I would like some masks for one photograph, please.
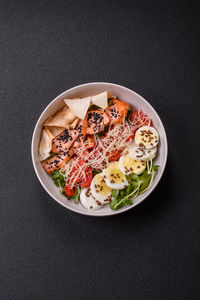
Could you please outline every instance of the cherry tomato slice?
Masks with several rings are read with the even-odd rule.
[[[92,154],[89,156],[93,159],[96,159],[97,160],[101,158],[102,154],[101,151],[102,153],[102,148],[101,150],[100,146],[97,148],[91,149],[93,150],[89,153]],[[93,165],[93,169],[98,170],[103,168],[103,164],[101,162],[100,164],[99,162],[98,167],[95,168]]]
[[[141,112],[141,111],[136,110],[134,111],[133,112],[130,117],[130,120],[135,122],[137,126],[152,126],[152,120],[148,118],[149,117]],[[142,119],[142,124],[141,122]]]
[[[120,156],[121,158],[122,150],[120,150],[115,152],[113,150],[111,154],[111,155],[108,159],[109,162],[111,162],[119,160]]]
[[[66,182],[65,187],[65,194],[68,196],[74,196],[75,192],[76,192],[76,188],[74,186],[72,190],[68,185],[68,182]]]
[[[92,150],[92,158],[100,159],[98,158],[100,158],[102,154],[101,155],[102,150],[99,146],[98,149],[96,149]]]
[[[86,179],[83,179],[82,182],[79,183],[80,187],[85,188],[90,186],[92,179],[92,169],[89,167],[88,166],[86,177]]]
[[[83,166],[85,163],[83,160],[79,160],[78,162],[77,160],[77,167],[75,167],[73,168],[71,173],[70,176],[71,178],[76,177],[78,172],[79,172],[79,168]],[[76,179],[75,183],[78,183],[82,181],[83,179],[82,173],[81,175],[80,173]]]
[[[137,130],[136,128],[133,132],[133,134],[127,138],[126,142],[128,142],[130,139],[134,140],[135,134],[135,133]]]
[[[79,156],[77,155],[73,157],[77,160],[78,158],[78,160],[86,162],[87,161],[87,157],[89,153],[90,153],[88,149],[87,149],[80,155],[82,156]]]

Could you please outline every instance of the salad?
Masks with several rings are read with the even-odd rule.
[[[152,119],[141,111],[133,107],[106,91],[97,95],[83,98],[64,99],[63,108],[45,122],[43,127],[39,149],[39,153],[42,166],[52,179],[61,192],[69,200],[73,199],[75,203],[80,202],[86,210],[96,210],[101,208],[105,205],[109,205],[112,210],[116,210],[126,205],[132,205],[133,201],[139,194],[143,193],[149,189],[154,179],[158,166],[154,165],[153,161],[157,154],[159,142],[159,134],[153,125]]]

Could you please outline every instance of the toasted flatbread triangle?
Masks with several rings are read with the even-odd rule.
[[[68,124],[72,123],[77,117],[73,112],[73,111],[66,106],[65,105],[62,109],[57,112],[54,116],[49,118],[44,124],[44,126],[50,127],[54,127],[54,126],[58,127],[62,127],[67,128],[68,126]]]
[[[70,128],[74,129],[78,123],[80,119],[78,118],[76,118],[73,122],[69,124]]]
[[[66,129],[63,127],[46,127],[45,129],[50,138],[52,139],[58,135]]]
[[[42,131],[40,143],[39,149],[40,159],[42,161],[49,157],[49,152],[51,151],[52,145],[52,140],[49,136],[46,130],[44,128]]]
[[[104,109],[108,106],[108,92],[106,91],[104,92],[103,92],[94,96],[92,96],[92,103]]]
[[[46,127],[45,130],[51,140],[55,137],[52,132],[51,129],[52,128],[56,128],[54,127],[48,127],[50,128]]]
[[[77,99],[66,99],[64,100],[67,105],[72,111],[76,116],[83,120],[86,114],[91,102],[91,97],[85,97],[87,98]]]

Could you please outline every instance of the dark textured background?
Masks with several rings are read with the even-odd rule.
[[[0,78],[1,126],[1,161],[0,258],[0,299],[146,299],[198,299],[200,242],[199,218],[200,214],[199,183],[199,106],[200,86],[198,81],[200,64],[198,36],[200,23],[198,1],[37,1],[4,1],[0,0],[0,62],[1,74]],[[32,166],[30,150],[32,133],[36,122],[40,114],[49,102],[60,93],[73,86],[92,81],[107,81],[127,86],[144,96],[155,108],[161,117],[166,128],[169,145],[169,155],[166,171],[159,185],[150,197],[136,209],[119,216],[104,218],[95,218],[78,215],[63,208],[47,195],[37,179]]]

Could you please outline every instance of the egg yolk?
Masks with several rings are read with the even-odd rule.
[[[111,163],[107,168],[105,172],[106,178],[112,183],[117,183],[115,184],[121,183],[126,181],[126,177],[125,176],[121,171],[119,167],[119,163],[117,162],[113,163]]]
[[[97,174],[95,177],[94,184],[96,192],[97,192],[103,195],[107,195],[107,194],[111,193],[111,189],[107,186],[105,180],[102,175],[103,174]]]
[[[131,157],[128,155],[126,155],[123,160],[123,163],[122,161],[125,171],[129,172],[134,173],[134,171],[140,171],[145,169],[145,162],[137,160],[135,160]]]

